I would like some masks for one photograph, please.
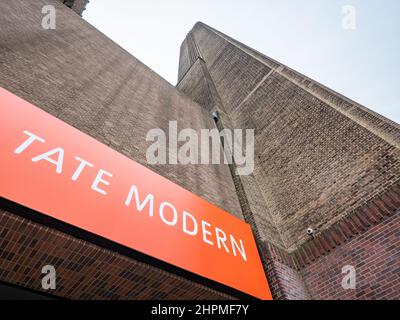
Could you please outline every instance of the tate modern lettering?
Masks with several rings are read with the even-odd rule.
[[[227,239],[227,234],[221,229],[217,227],[212,227],[211,224],[203,220],[200,225],[201,229],[202,240],[206,243],[213,246],[214,244],[220,249],[224,249],[227,253],[231,253],[236,257],[238,251],[245,262],[247,260],[244,246],[242,240],[237,241],[231,233]],[[182,224],[181,228],[184,233],[191,236],[196,236],[199,232],[199,224],[195,217],[190,213],[184,210],[178,215],[177,209],[171,203],[161,200],[158,210],[158,215],[162,222],[169,226],[177,226],[178,222]],[[134,197],[135,207],[137,212],[143,212],[147,207],[147,215],[154,218],[154,195],[150,193],[140,199],[138,189],[136,185],[132,185],[128,193],[124,204],[129,207]],[[44,160],[47,161],[55,166],[55,172],[59,174],[63,174],[63,165],[65,152],[63,148],[59,147],[45,152],[32,158],[32,162],[36,162]],[[113,178],[113,174],[103,169],[99,169],[91,185],[91,189],[103,195],[107,195],[107,191],[103,187],[110,185],[110,181],[106,180],[106,177]],[[24,132],[28,137],[22,144],[15,149],[15,154],[20,154],[28,148],[35,140],[44,143],[46,140],[26,130]],[[93,164],[75,155],[78,165],[71,177],[72,181],[77,181],[85,168],[89,167],[94,168]]]
[[[187,270],[263,299],[270,298],[268,286],[250,227],[247,224],[131,160],[1,88],[0,93],[3,132],[1,140],[1,168],[2,180],[0,186],[1,196],[50,216]],[[229,271],[219,269],[226,264],[230,265]],[[185,254],[189,259],[181,259]]]
[[[168,81],[131,54],[107,34],[96,29],[96,9],[89,4],[90,20],[86,18],[88,0],[0,1],[0,297],[16,291],[19,297],[82,300],[228,300],[243,299],[308,300],[399,299],[399,282],[393,280],[400,269],[396,231],[400,230],[400,125],[379,114],[379,104],[370,109],[282,63],[278,57],[270,57],[224,33],[225,25],[218,30],[198,20],[179,43],[168,41],[168,28],[145,38],[159,49],[152,58],[166,60],[166,46],[180,46],[177,75]],[[226,304],[199,302],[200,309],[159,305],[151,314],[237,314]],[[337,7],[337,26],[352,30],[349,16],[357,10],[367,12],[359,6]],[[122,18],[131,23],[130,15],[138,12],[119,1],[112,9],[127,12]],[[251,32],[252,25],[243,20],[239,29]],[[189,6],[179,5],[179,16],[184,17]],[[341,70],[333,76],[339,79],[352,70]],[[139,13],[154,16],[154,10],[145,10],[145,5]]]

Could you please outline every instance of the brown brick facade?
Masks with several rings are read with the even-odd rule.
[[[344,217],[370,199],[398,182],[400,178],[400,152],[399,148],[400,126],[323,87],[314,81],[296,73],[209,27],[199,23],[193,29],[183,47],[195,42],[196,52],[200,52],[222,101],[223,108],[235,128],[254,128],[256,136],[256,152],[260,174],[255,175],[268,207],[275,221],[285,247],[293,251],[307,239],[305,229],[309,226],[322,230]],[[177,87],[191,96],[193,91],[195,100],[201,103],[198,85],[194,90],[181,78]],[[180,65],[185,71],[194,61],[183,55]],[[194,73],[189,70],[184,74],[192,80]],[[264,211],[259,212],[260,220],[265,217]],[[280,239],[274,239],[278,244]]]
[[[385,218],[397,215],[400,207],[398,183],[400,179],[400,126],[381,116],[223,34],[202,23],[197,23],[182,43],[179,76],[177,87],[208,110],[218,109],[223,125],[229,128],[253,128],[255,132],[255,170],[252,176],[233,177],[244,217],[252,226],[260,247],[265,253],[264,260],[275,298],[292,299],[399,298],[399,265],[396,226],[386,227]],[[341,267],[352,263],[360,275],[359,287],[351,293],[341,288],[339,279],[343,278]],[[381,224],[382,235],[375,235],[376,244],[363,241],[363,237],[378,230]],[[366,268],[362,267],[363,251],[373,250]],[[312,241],[305,231],[309,226],[317,230],[316,237]],[[386,286],[384,290],[374,290],[378,285]],[[384,239],[387,234],[391,240]]]
[[[178,120],[178,128],[216,128],[209,113],[185,96],[143,64],[86,22],[66,6],[56,0],[14,1],[0,1],[0,86],[10,91],[105,144],[231,213],[241,217],[241,211],[229,170],[225,165],[167,165],[149,166],[146,160],[146,150],[149,144],[145,139],[149,129],[160,128],[168,132],[168,121]],[[103,249],[46,227],[37,225],[25,218],[17,218],[9,212],[1,211],[2,221],[0,225],[3,243],[0,248],[3,256],[0,260],[0,281],[23,284],[27,273],[33,272],[26,286],[40,290],[39,273],[34,273],[34,268],[48,251],[44,244],[49,238],[54,245],[47,260],[62,269],[58,274],[65,283],[52,294],[70,298],[185,298],[190,299],[227,297],[201,285],[196,289],[193,282],[183,278],[177,279],[175,275]],[[42,7],[49,4],[56,6],[56,30],[45,30],[41,28]],[[84,268],[85,255],[88,261],[97,261],[90,269]],[[154,269],[154,283],[143,275]],[[166,289],[153,287],[162,278]],[[74,267],[84,270],[85,278],[80,278]],[[124,269],[132,272],[127,278],[120,275]],[[104,290],[99,287],[103,280]],[[115,285],[108,297],[107,292]]]
[[[249,223],[253,230],[275,299],[400,299],[399,215],[400,211],[400,126],[202,23],[196,24],[181,45],[178,85],[174,87],[79,17],[88,1],[33,0],[0,1],[0,86],[10,91],[105,144]],[[40,290],[40,266],[44,263],[53,264],[57,269],[61,284],[53,294],[62,297],[76,299],[228,299],[233,297],[134,258],[32,220],[8,208],[0,208],[0,281]],[[231,128],[255,128],[255,170],[250,176],[234,176],[234,165],[148,165],[146,159],[146,133],[155,127],[167,131],[170,120],[178,120],[178,129]],[[57,14],[57,30],[44,30],[41,26],[41,8],[48,4],[55,5]],[[357,273],[357,290],[344,290],[341,286],[343,265],[353,265]],[[318,230],[313,238],[305,233],[308,226]],[[219,111],[220,119],[216,124],[211,116],[211,111]]]
[[[41,288],[42,266],[51,265],[55,267],[57,274],[57,288],[50,293],[68,299],[137,299],[231,299],[233,298],[204,286],[119,254],[114,251],[108,250],[20,217],[0,209],[0,246],[1,250],[0,267],[0,280],[9,283],[49,293],[50,292]]]

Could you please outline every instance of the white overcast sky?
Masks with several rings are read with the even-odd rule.
[[[333,89],[399,123],[400,123],[400,0],[228,0],[91,0],[82,16],[89,22],[172,84],[176,85],[180,45],[187,33],[197,21],[201,21],[213,27]],[[345,30],[342,26],[342,7],[351,4],[356,10],[356,30]]]

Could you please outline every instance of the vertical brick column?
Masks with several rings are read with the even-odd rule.
[[[353,101],[224,34],[198,21],[182,44],[178,88],[208,111],[216,110],[220,111],[220,120],[217,124],[220,128],[255,129],[255,169],[252,175],[240,177],[231,174],[244,218],[251,225],[261,251],[274,296],[279,299],[306,299],[345,298],[349,296],[337,282],[342,276],[340,266],[352,261],[363,270],[361,261],[348,259],[348,253],[365,257],[360,252],[374,251],[366,262],[368,270],[380,270],[383,290],[375,289],[376,296],[393,298],[394,284],[386,283],[387,279],[394,280],[393,273],[397,266],[394,231],[384,223],[385,217],[392,215],[400,207],[395,190],[400,181],[400,126]],[[372,276],[363,271],[362,289],[354,298],[374,297],[369,289],[378,285]],[[373,228],[377,234],[381,230],[385,235],[374,234],[375,244],[364,244],[363,236],[376,224],[380,224],[382,229]],[[305,231],[310,227],[315,230],[312,237]]]

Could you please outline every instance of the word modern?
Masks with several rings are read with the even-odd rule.
[[[129,208],[134,208],[137,213],[146,212],[148,217],[152,218],[156,216],[163,222],[166,227],[172,227],[179,228],[187,237],[200,237],[204,244],[215,247],[229,254],[240,257],[247,262],[246,250],[242,239],[238,239],[233,235],[226,232],[217,226],[213,226],[205,220],[196,218],[196,215],[186,210],[180,210],[180,213],[173,204],[162,199],[156,199],[152,192],[141,197],[140,191],[136,185],[132,184],[129,190],[126,190],[125,197],[121,204]],[[50,150],[44,150],[39,154],[35,154],[29,157],[33,163],[43,162],[48,163],[51,169],[53,167],[56,174],[63,175],[69,174],[72,181],[79,183],[81,176],[91,170],[95,170],[96,175],[90,186],[92,190],[104,196],[108,196],[114,178],[114,174],[102,168],[98,168],[91,162],[77,155],[70,155],[61,147],[57,147]],[[31,145],[40,143],[44,144],[47,140],[25,129],[24,134],[28,137],[13,151],[17,155],[25,154]],[[76,162],[76,166],[73,172],[64,172],[64,158],[67,156],[74,156],[73,158]]]

